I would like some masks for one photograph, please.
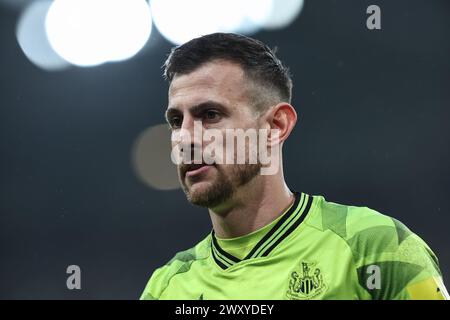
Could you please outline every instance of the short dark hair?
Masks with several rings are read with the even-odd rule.
[[[237,63],[242,67],[246,76],[250,79],[258,83],[264,89],[264,93],[271,95],[270,99],[271,101],[275,99],[279,102],[291,102],[292,90],[292,81],[288,69],[275,55],[276,50],[272,50],[261,41],[242,35],[231,33],[214,33],[191,40],[179,46],[173,48],[164,65],[164,77],[171,83],[174,77],[179,74],[187,74],[195,70],[205,63],[218,59],[221,59]],[[274,93],[278,96],[273,98]]]

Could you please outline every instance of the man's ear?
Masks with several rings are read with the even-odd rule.
[[[293,106],[287,103],[283,102],[269,109],[267,113],[265,118],[271,130],[278,130],[279,135],[277,139],[278,139],[280,143],[285,141],[288,137],[292,131],[297,121],[297,114]],[[270,138],[274,138],[271,133],[269,136]],[[274,140],[270,142],[275,142]]]

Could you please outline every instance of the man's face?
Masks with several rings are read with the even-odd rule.
[[[200,148],[202,152],[208,143],[194,136],[194,121],[201,121],[202,130],[213,129],[221,130],[225,142],[225,129],[241,129],[246,130],[250,128],[257,129],[259,125],[255,110],[251,103],[251,96],[247,84],[248,80],[244,78],[244,72],[240,66],[231,62],[220,60],[216,60],[205,64],[189,74],[176,76],[171,83],[169,90],[169,105],[166,113],[166,117],[173,131],[181,130],[190,134],[188,142],[193,149]],[[182,164],[178,165],[178,173],[181,185],[190,202],[204,207],[213,208],[223,204],[232,197],[234,193],[258,175],[260,168],[260,164],[221,164],[215,163],[211,165],[204,165]],[[224,154],[228,151],[224,147]]]

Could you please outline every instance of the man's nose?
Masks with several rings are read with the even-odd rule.
[[[201,150],[202,144],[202,122],[191,117],[184,117],[180,132],[181,148],[182,150],[186,151],[190,150],[190,152],[195,153],[193,152]]]
[[[181,140],[195,144],[200,144],[201,146],[202,138],[202,123],[201,121],[189,116],[183,118],[183,121],[181,127]]]

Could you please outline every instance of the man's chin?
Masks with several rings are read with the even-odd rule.
[[[224,188],[224,185],[215,185],[208,181],[200,181],[202,182],[197,182],[188,187],[185,191],[188,201],[195,205],[208,208],[212,208],[220,204],[227,199],[230,195],[230,191],[228,188]]]
[[[200,181],[192,184],[187,188],[189,194],[191,198],[195,198],[202,197],[206,196],[211,190],[213,187],[212,183],[208,181]]]

